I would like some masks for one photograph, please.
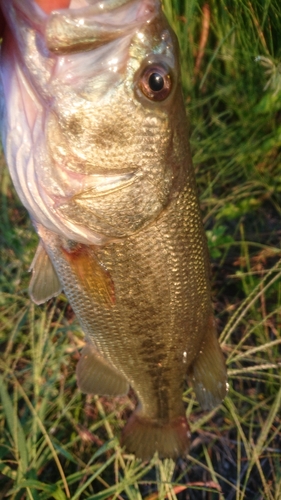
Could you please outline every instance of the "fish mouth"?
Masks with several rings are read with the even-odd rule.
[[[76,9],[63,9],[52,12],[46,22],[45,33],[46,43],[48,50],[58,55],[62,55],[80,52],[90,51],[126,35],[133,35],[138,30],[140,26],[152,20],[160,8],[159,0],[114,0],[109,2],[101,2]]]

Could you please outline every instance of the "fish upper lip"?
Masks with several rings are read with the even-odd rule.
[[[59,55],[92,50],[126,35],[134,34],[141,25],[152,20],[159,8],[159,1],[145,0],[141,2],[138,0],[126,0],[120,5],[102,10],[95,5],[91,5],[76,9],[68,9],[54,10],[50,15],[46,21],[45,32],[47,46],[50,51]],[[136,5],[134,16],[128,16],[127,11],[131,8],[129,4]],[[123,10],[128,17],[122,15]],[[121,16],[117,16],[121,11]]]

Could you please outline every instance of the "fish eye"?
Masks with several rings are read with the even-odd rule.
[[[140,76],[138,85],[143,94],[149,99],[153,101],[163,101],[170,95],[172,87],[172,81],[171,74],[168,68],[164,65],[157,64],[153,64],[146,67],[142,72]]]

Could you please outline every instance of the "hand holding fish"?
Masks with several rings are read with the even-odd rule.
[[[166,20],[158,0],[76,0],[69,1],[0,0],[9,29],[2,50],[1,73],[5,104],[2,136],[7,161],[16,189],[31,218],[41,241],[31,267],[30,296],[39,305],[64,290],[85,332],[87,341],[77,368],[78,385],[84,393],[115,395],[126,394],[130,385],[138,397],[139,405],[124,429],[122,439],[126,449],[142,459],[148,459],[157,451],[160,457],[176,457],[188,453],[189,433],[182,396],[185,379],[190,381],[203,408],[208,409],[220,403],[226,392],[226,371],[215,328],[210,293],[208,252],[202,223],[188,139],[187,124],[181,89],[177,40]]]
[[[44,12],[49,13],[53,10],[58,9],[66,8],[70,5],[70,0],[34,0],[42,9]],[[4,26],[4,17],[0,9],[0,36],[3,32]]]
[[[70,3],[70,0],[35,0],[36,2],[47,14],[54,10],[68,8]]]

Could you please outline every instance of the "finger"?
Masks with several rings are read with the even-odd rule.
[[[48,14],[53,10],[57,9],[68,8],[71,0],[35,0],[38,5]],[[0,8],[0,39],[2,36],[4,31],[4,27],[5,23],[4,17]]]
[[[70,3],[70,0],[36,0],[36,3],[48,14],[53,10],[57,9],[68,8]]]

